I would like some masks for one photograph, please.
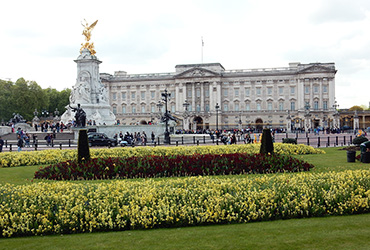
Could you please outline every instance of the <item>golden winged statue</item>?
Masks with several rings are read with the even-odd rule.
[[[90,26],[84,18],[85,24],[81,23],[84,28],[83,32],[81,33],[85,36],[85,40],[86,42],[81,44],[82,46],[80,50],[80,53],[82,53],[82,50],[86,48],[87,49],[89,50],[92,55],[95,55],[94,44],[89,42],[91,37],[91,32],[96,25],[98,21],[97,19],[94,23],[93,22]]]

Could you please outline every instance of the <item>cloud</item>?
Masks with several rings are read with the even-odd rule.
[[[370,2],[366,0],[358,0],[354,1],[350,0],[327,0],[323,1],[320,1],[319,6],[321,7],[317,11],[312,14],[311,19],[314,23],[319,24],[330,22],[353,22],[360,21],[366,18],[368,12],[370,7]]]

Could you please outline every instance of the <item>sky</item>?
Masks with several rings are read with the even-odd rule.
[[[15,81],[22,77],[30,81],[35,81],[43,88],[51,87],[60,90],[71,88],[76,82],[77,67],[73,60],[77,59],[81,45],[84,41],[81,22],[85,19],[90,24],[98,20],[90,39],[94,43],[97,57],[103,62],[100,66],[100,73],[114,74],[115,71],[125,71],[129,74],[174,72],[177,64],[210,63],[221,63],[226,70],[241,69],[288,67],[289,62],[314,63],[335,63],[337,71],[335,96],[340,108],[349,108],[355,105],[370,105],[370,0],[312,0],[308,1],[286,0],[190,0],[183,1],[171,0],[109,0],[69,1],[18,0],[1,2],[0,29],[0,79]],[[204,44],[202,54],[202,36]]]

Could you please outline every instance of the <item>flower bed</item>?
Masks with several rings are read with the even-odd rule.
[[[192,177],[152,180],[153,179],[125,180],[99,183],[41,182],[30,185],[0,185],[0,232],[2,237],[32,235],[59,234],[85,232],[188,226],[210,224],[234,223],[319,216],[353,214],[370,212],[370,170],[358,170],[354,171],[319,173],[307,173],[219,178],[213,177]]]
[[[121,158],[104,158],[92,160],[80,164],[76,161],[69,161],[56,164],[42,168],[34,174],[36,179],[65,180],[78,180],[82,179],[86,180],[99,179],[130,178],[166,177],[181,176],[209,175],[256,173],[294,172],[303,171],[308,171],[313,165],[287,155],[271,154],[259,154],[236,153],[232,154],[224,154],[220,155],[208,154],[201,155],[197,154],[193,155],[155,156],[148,156]]]
[[[93,158],[126,157],[152,155],[181,155],[202,154],[220,154],[243,153],[251,153],[249,154],[259,153],[260,148],[260,144],[245,144],[241,145],[198,146],[160,147],[146,147],[124,148],[98,149],[90,149],[92,159]],[[53,164],[70,160],[73,160],[77,158],[77,150],[56,150],[29,151],[27,152],[4,152],[0,154],[0,167],[10,167],[23,166],[40,165]],[[316,149],[310,146],[275,143],[274,146],[274,152],[280,154],[294,155],[309,154],[319,154],[326,153],[322,150]]]

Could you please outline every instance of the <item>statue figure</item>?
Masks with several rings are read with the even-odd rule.
[[[85,111],[81,108],[80,104],[78,104],[77,108],[72,108],[74,107],[69,106],[71,110],[75,112],[75,118],[77,126],[78,127],[85,127],[86,123],[86,115]]]
[[[90,26],[84,18],[85,24],[81,23],[84,28],[83,32],[82,33],[85,37],[85,41],[87,42],[81,44],[82,46],[80,50],[80,53],[82,53],[82,50],[86,48],[87,49],[90,51],[91,55],[95,55],[96,53],[96,51],[94,49],[94,45],[93,43],[89,43],[91,36],[91,32],[96,25],[98,21],[97,19],[94,23],[93,22]]]

